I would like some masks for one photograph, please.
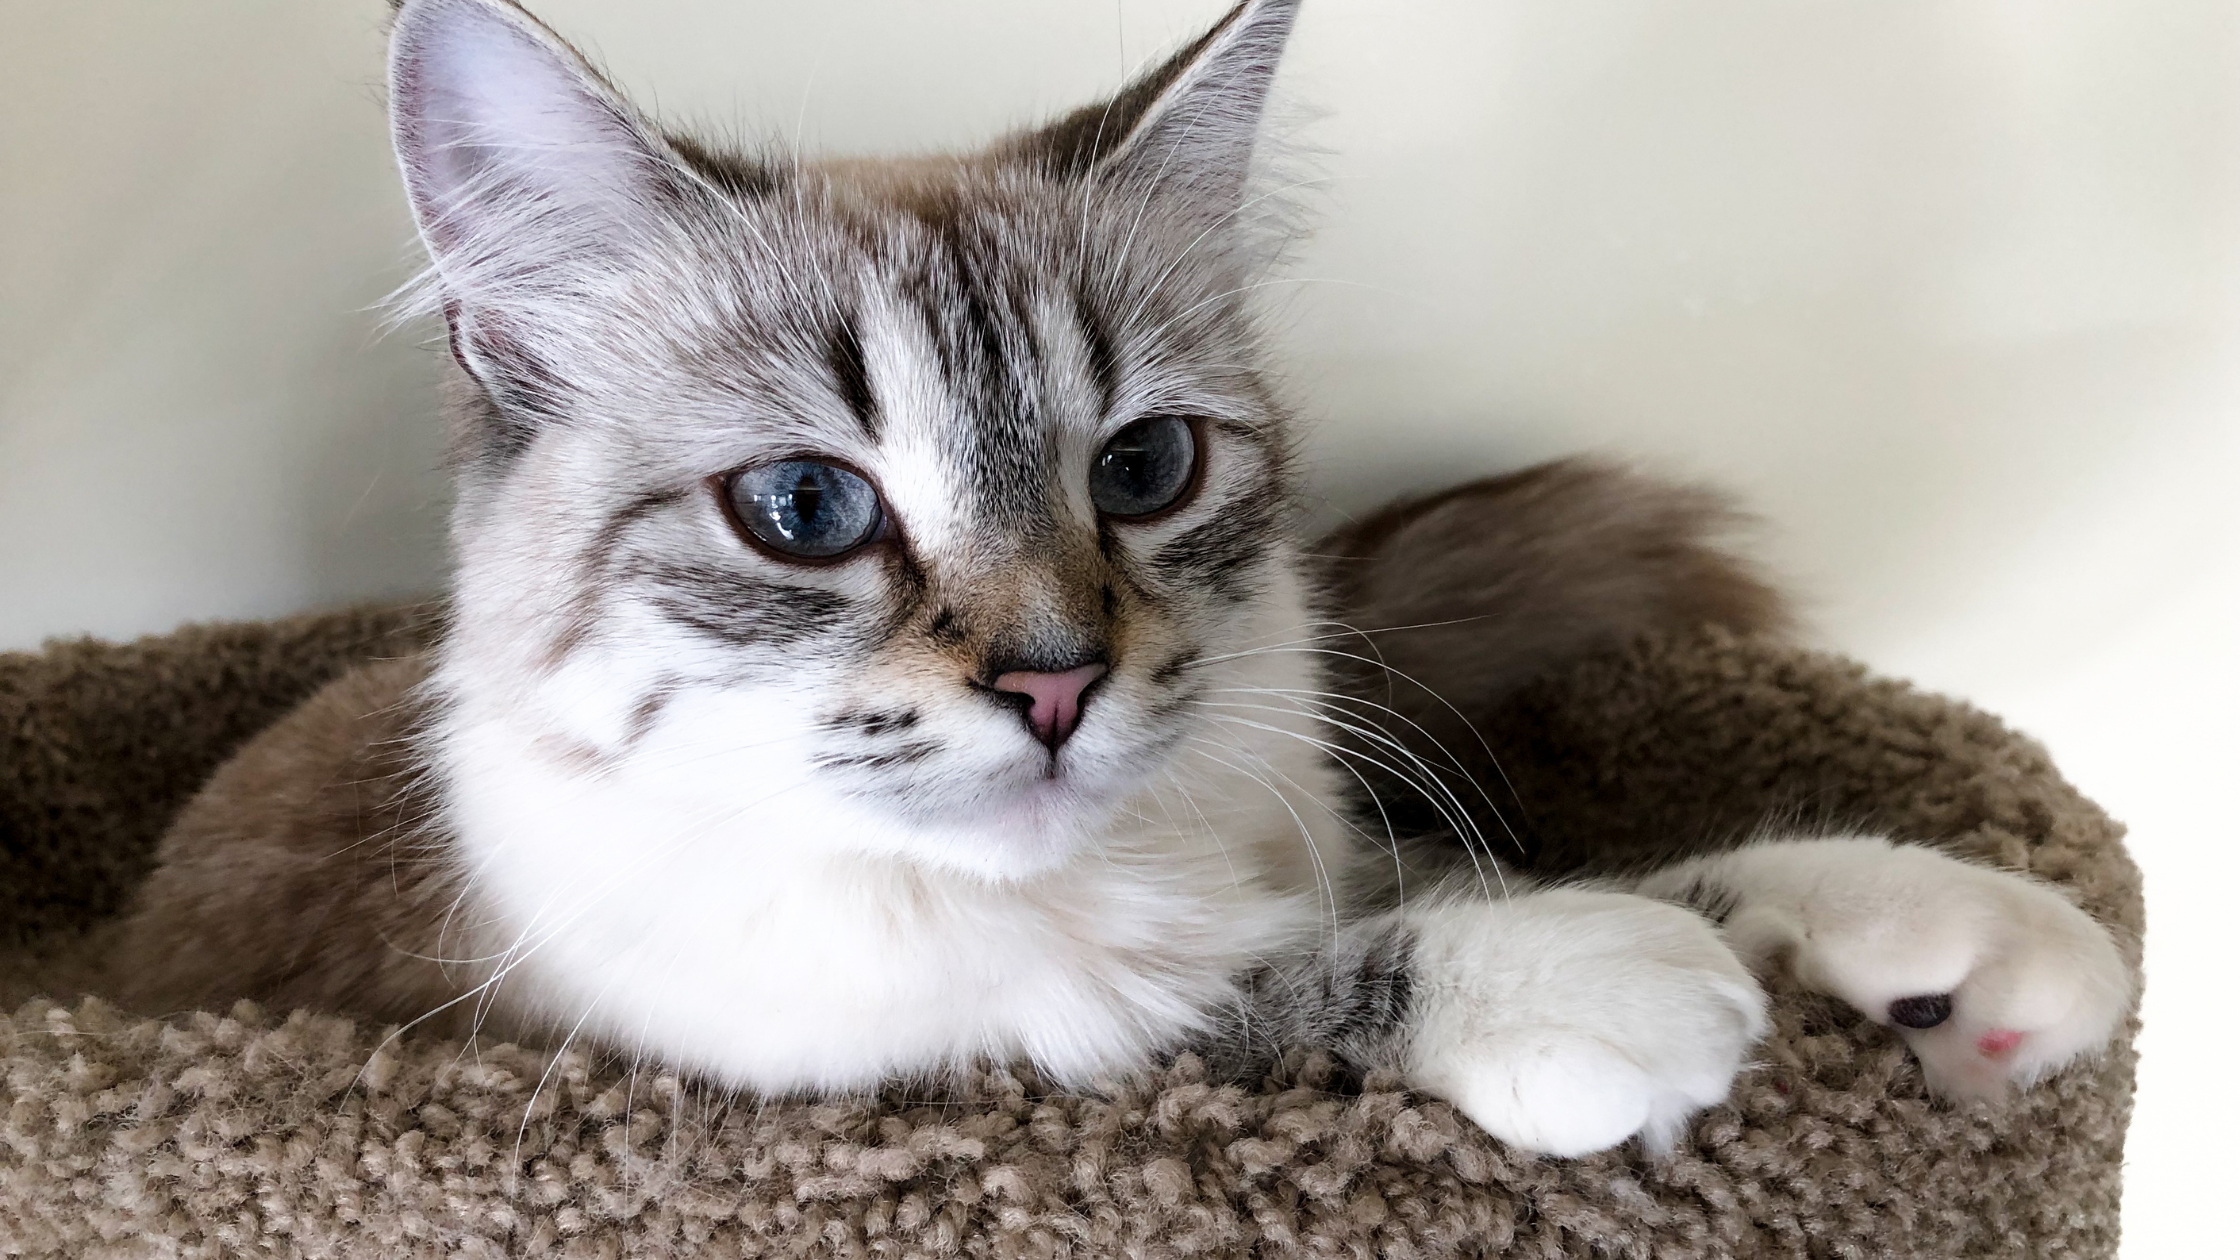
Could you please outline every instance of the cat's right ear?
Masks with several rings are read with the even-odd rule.
[[[1080,109],[1051,124],[1017,136],[996,151],[1003,157],[1028,162],[1057,179],[1094,181],[1135,192],[1135,205],[1163,204],[1172,213],[1224,222],[1243,206],[1276,69],[1296,19],[1299,0],[1239,0],[1226,16],[1200,37],[1102,103]]]
[[[566,356],[568,335],[590,333],[601,311],[600,291],[661,228],[664,215],[691,183],[672,150],[573,49],[509,0],[407,0],[392,32],[389,77],[393,142],[461,366],[510,412],[531,414],[550,409],[559,380],[552,363]]]

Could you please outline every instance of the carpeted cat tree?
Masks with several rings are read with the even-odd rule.
[[[991,1072],[968,1101],[889,1097],[842,1104],[727,1100],[587,1057],[398,1036],[336,1018],[242,1007],[151,1020],[37,998],[43,948],[119,909],[169,817],[227,752],[351,663],[415,649],[431,626],[412,612],[362,611],[265,624],[199,627],[126,645],[71,642],[0,658],[0,982],[12,1007],[0,1031],[0,1256],[1394,1256],[2113,1256],[2134,1058],[2128,1031],[2110,1053],[1996,1107],[1933,1104],[1899,1042],[1835,1002],[1777,990],[1775,1031],[1727,1104],[1705,1114],[1672,1157],[1648,1158],[1634,1148],[1574,1162],[1515,1156],[1437,1103],[1375,1076],[1357,1088],[1311,1057],[1254,1090],[1207,1085],[1191,1060],[1101,1096],[1052,1096],[1031,1079]],[[1574,662],[1516,693],[1486,731],[1512,784],[1535,867],[1574,870],[1733,839],[1767,817],[1869,826],[2021,868],[2066,886],[2137,955],[2141,885],[2114,823],[2060,779],[2040,747],[1965,706],[1873,678],[1844,660],[1706,629]]]

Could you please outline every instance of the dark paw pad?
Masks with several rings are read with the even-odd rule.
[[[1888,1014],[1890,1021],[1897,1025],[1918,1030],[1936,1027],[1951,1017],[1953,1006],[1952,998],[1949,993],[1901,998],[1889,1003]]]

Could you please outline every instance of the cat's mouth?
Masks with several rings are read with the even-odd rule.
[[[1095,793],[1091,779],[1061,753],[1048,753],[992,786],[988,804],[1003,814],[1026,813],[1060,809],[1079,810]]]

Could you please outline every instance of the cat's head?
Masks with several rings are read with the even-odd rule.
[[[675,775],[682,794],[766,788],[846,805],[847,823],[815,843],[861,844],[997,874],[1028,872],[1075,851],[1210,726],[1198,702],[1239,678],[1231,654],[1294,634],[1305,620],[1283,416],[1263,376],[1248,296],[1268,248],[1251,178],[1263,102],[1295,8],[1291,0],[1246,0],[1201,39],[1106,103],[960,158],[823,162],[729,154],[657,131],[560,40],[506,0],[413,0],[398,16],[391,61],[394,137],[462,376],[456,401],[458,591],[448,682],[454,699],[515,723],[536,753],[598,777],[625,765]]]

